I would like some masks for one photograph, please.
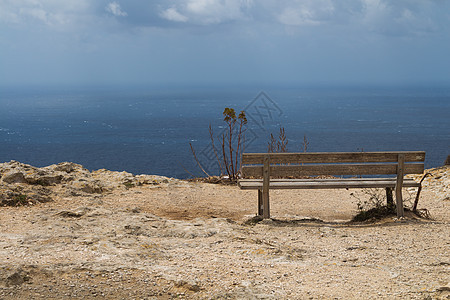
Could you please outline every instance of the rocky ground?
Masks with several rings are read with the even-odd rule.
[[[375,222],[353,223],[348,221],[357,213],[357,202],[371,195],[359,190],[271,190],[272,219],[256,223],[248,222],[256,211],[256,192],[239,190],[236,186],[215,185],[147,175],[135,176],[130,173],[101,170],[90,172],[77,164],[63,163],[43,168],[37,168],[16,162],[0,163],[0,299],[184,299],[450,299],[450,167],[428,170],[431,174],[424,181],[418,208],[427,210],[432,219],[421,219],[409,213],[403,221],[391,216]],[[413,200],[416,190],[409,189],[403,194]]]

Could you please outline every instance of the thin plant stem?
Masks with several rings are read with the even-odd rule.
[[[208,176],[206,177],[211,177],[205,170],[200,163],[197,157],[194,149],[191,143],[189,143],[191,149],[191,153],[192,152],[195,159],[197,163],[197,164],[200,168],[205,174],[206,175]]]

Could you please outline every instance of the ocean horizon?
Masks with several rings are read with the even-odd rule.
[[[225,127],[222,114],[224,107],[231,107],[238,111],[245,110],[249,121],[246,133],[246,152],[266,152],[271,133],[277,136],[281,127],[285,129],[289,152],[302,152],[307,138],[307,152],[367,151],[399,151],[426,150],[425,168],[441,166],[450,152],[450,87],[322,87],[300,88],[296,87],[258,88],[172,88],[157,89],[74,89],[68,88],[42,89],[2,88],[0,94],[0,163],[14,160],[40,167],[65,161],[78,163],[91,170],[102,169],[130,172],[134,174],[152,174],[180,178],[204,175],[196,165],[189,144],[193,144],[200,162],[213,174],[217,175],[218,171],[210,144],[208,127],[210,123],[217,138]]]

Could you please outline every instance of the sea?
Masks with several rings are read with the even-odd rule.
[[[275,140],[279,139],[280,129],[284,129],[288,152],[383,151],[398,151],[421,150],[426,151],[425,168],[440,167],[450,153],[450,87],[315,87],[261,87],[169,88],[96,87],[82,88],[0,88],[0,162],[18,161],[40,167],[67,161],[78,163],[90,170],[105,169],[130,172],[134,174],[155,174],[183,179],[196,176],[206,176],[198,164],[210,175],[218,175],[217,157],[211,144],[210,125],[216,150],[220,150],[221,136],[228,133],[222,114],[225,107],[234,108],[237,114],[244,110],[248,123],[243,126],[246,152],[267,152],[271,134]],[[236,138],[239,127],[238,121],[232,134]]]

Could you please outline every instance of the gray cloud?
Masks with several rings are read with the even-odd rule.
[[[210,26],[233,23],[244,23],[257,30],[258,24],[272,24],[272,26],[286,26],[294,28],[337,26],[335,25],[357,27],[360,31],[364,31],[393,36],[410,35],[423,35],[445,29],[449,22],[450,1],[440,1],[400,0],[393,1],[383,0],[239,0],[161,0],[150,1],[140,0],[117,1],[67,0],[63,1],[45,0],[0,0],[0,22],[12,26],[40,25],[65,30],[74,30],[78,27],[84,28],[91,25],[108,27],[113,24],[105,19],[110,15],[128,18],[118,18],[117,22],[129,28],[155,27],[164,28],[177,27],[181,29],[191,26],[203,26],[214,29]]]
[[[368,76],[382,80],[401,78],[443,78],[449,82],[450,61],[444,59],[450,50],[450,1],[426,0],[172,0],[0,0],[0,48],[2,52],[0,59],[0,82],[30,80],[76,80],[88,82],[97,80],[136,81],[157,80],[161,82],[191,80],[204,81],[249,80],[283,81],[288,80],[359,80]]]

